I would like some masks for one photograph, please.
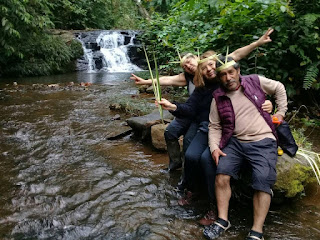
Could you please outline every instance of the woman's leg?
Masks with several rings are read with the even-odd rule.
[[[169,162],[168,171],[173,171],[182,166],[182,158],[181,154],[179,141],[178,141],[180,136],[186,133],[189,127],[191,122],[189,119],[183,118],[175,118],[169,125],[166,129],[164,134],[167,147],[167,149],[169,157]]]
[[[215,180],[216,170],[216,166],[211,154],[209,147],[207,147],[203,153],[202,153],[200,162],[202,170],[202,171],[204,174],[207,186],[210,202],[215,200]]]
[[[198,130],[198,131],[193,139],[190,144],[185,154],[185,176],[187,184],[187,187],[190,188],[190,191],[195,191],[199,188],[198,184],[201,180],[202,175],[201,172],[200,160],[203,152],[208,146],[208,135],[207,133],[200,130]]]
[[[198,127],[200,125],[194,122],[192,123],[191,123],[187,131],[184,136],[183,143],[183,148],[184,154],[195,136],[198,130]]]

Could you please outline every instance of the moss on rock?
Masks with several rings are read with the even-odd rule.
[[[273,190],[281,192],[288,198],[291,198],[303,193],[304,193],[305,187],[308,183],[316,181],[316,179],[312,169],[306,162],[302,157],[302,159],[296,156],[292,158],[285,154],[278,158],[278,162],[277,167],[278,175],[276,183]]]
[[[275,189],[284,193],[286,197],[290,198],[294,197],[299,194],[303,193],[306,185],[307,184],[315,181],[315,178],[311,167],[305,166],[298,163],[297,163],[292,166],[292,167],[285,171],[278,173],[278,176],[277,181],[275,185]]]

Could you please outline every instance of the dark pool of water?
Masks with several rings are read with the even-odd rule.
[[[0,104],[0,239],[156,239],[202,239],[202,228],[196,222],[205,212],[207,206],[203,200],[190,207],[180,207],[177,203],[177,194],[174,189],[180,174],[169,176],[160,172],[168,160],[167,154],[158,152],[128,136],[118,140],[107,140],[109,133],[122,126],[125,116],[121,113],[121,119],[117,122],[111,120],[116,113],[108,109],[108,96],[115,93],[120,95],[137,93],[134,84],[128,80],[129,74],[115,76],[83,73],[38,78],[16,79],[19,84],[44,83],[93,82],[93,86],[86,88],[75,87],[71,88],[45,89],[20,88],[12,86],[12,78],[9,87],[1,83]],[[307,190],[307,197],[279,205],[273,205],[266,221],[265,232],[265,239],[320,239],[320,219],[319,186],[311,185]],[[231,206],[230,219],[233,226],[222,239],[244,239],[251,225],[252,213],[250,203],[233,202]]]

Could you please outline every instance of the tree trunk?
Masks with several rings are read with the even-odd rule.
[[[134,0],[134,1],[138,7],[138,9],[140,13],[143,17],[149,21],[151,20],[150,16],[148,12],[142,5],[140,0]]]

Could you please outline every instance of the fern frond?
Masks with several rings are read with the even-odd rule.
[[[311,88],[313,84],[317,82],[317,81],[316,77],[317,79],[319,72],[318,64],[319,66],[320,62],[316,62],[309,66],[306,71],[305,78],[304,76],[303,88],[306,89],[306,90]]]
[[[315,22],[320,18],[320,14],[310,13],[306,14],[301,17],[301,19],[305,25],[310,27],[311,25],[311,27],[314,26]]]

